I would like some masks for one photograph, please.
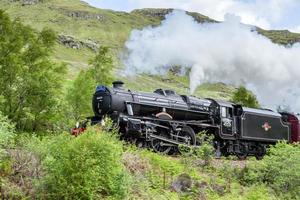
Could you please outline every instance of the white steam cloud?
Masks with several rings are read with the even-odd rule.
[[[288,105],[298,112],[300,111],[300,44],[287,48],[273,43],[268,39],[256,33],[251,27],[240,24],[240,18],[233,15],[226,15],[224,23],[211,23],[199,24],[191,17],[187,15],[182,11],[175,11],[167,16],[159,27],[148,27],[141,30],[134,30],[126,44],[128,55],[124,61],[126,67],[126,71],[132,73],[141,73],[162,74],[168,71],[171,66],[179,65],[186,69],[191,67],[190,78],[190,89],[192,93],[201,83],[208,82],[223,82],[229,84],[239,85],[242,84],[253,90],[258,96],[259,100],[263,105],[274,108],[279,105]]]

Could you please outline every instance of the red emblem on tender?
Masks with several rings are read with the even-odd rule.
[[[267,131],[272,128],[269,124],[268,122],[265,122],[263,126],[262,124],[262,129],[263,127],[265,131]]]

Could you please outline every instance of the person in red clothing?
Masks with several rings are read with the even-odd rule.
[[[82,123],[77,122],[74,128],[71,129],[71,135],[72,135],[76,137],[85,131],[87,126],[88,121],[87,120]]]

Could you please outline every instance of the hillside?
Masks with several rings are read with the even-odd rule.
[[[110,46],[116,51],[122,48],[132,29],[139,29],[148,25],[158,25],[165,15],[172,11],[172,9],[143,9],[135,10],[130,13],[100,9],[89,6],[87,3],[77,0],[0,0],[0,7],[10,14],[11,17],[18,18],[23,22],[40,31],[43,27],[48,27],[54,29],[58,35],[62,36],[60,42],[61,44],[57,46],[56,58],[65,61],[71,65],[78,67],[85,64],[89,56],[92,54],[93,46],[102,45]],[[300,34],[294,33],[287,31],[267,31],[259,28],[258,32],[270,38],[273,42],[283,44],[291,44],[300,40]],[[216,22],[216,21],[198,13],[187,13],[192,16],[199,22]],[[72,36],[70,37],[62,37],[64,36]],[[78,57],[80,54],[80,60]]]
[[[69,78],[73,79],[80,69],[87,67],[88,61],[93,55],[98,46],[103,45],[111,47],[117,64],[119,66],[117,57],[132,29],[140,29],[149,25],[158,25],[167,13],[171,12],[173,9],[143,9],[135,10],[130,13],[100,9],[92,7],[86,3],[78,0],[0,0],[0,7],[5,10],[13,18],[18,18],[26,24],[31,26],[37,30],[41,30],[45,27],[55,30],[59,37],[57,43],[54,59],[65,62],[69,67]],[[156,87],[167,87],[172,88],[180,92],[187,93],[188,81],[186,78],[175,79],[168,77],[167,81],[160,77],[141,75],[134,79],[128,78],[123,78],[128,86],[135,89],[150,90]],[[287,31],[269,31],[258,28],[258,32],[269,38],[276,43],[285,45],[292,44],[300,40],[300,34],[294,33]],[[203,96],[207,95],[212,97],[227,98],[229,97],[234,88],[225,86],[220,83],[215,85],[204,85],[197,90],[196,95]],[[207,22],[218,22],[208,17],[197,13],[187,13],[192,16],[200,23]],[[142,82],[143,87],[136,82]],[[118,75],[122,72],[118,71],[115,73]]]

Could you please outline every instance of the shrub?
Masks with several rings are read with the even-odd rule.
[[[254,162],[247,167],[242,171],[242,182],[249,185],[254,184],[261,183],[265,184],[270,187],[275,191],[278,196],[282,196],[286,199],[290,198],[300,198],[300,144],[288,144],[285,142],[281,142],[273,146],[269,150],[269,154],[265,156],[263,160]]]
[[[12,170],[12,162],[8,152],[8,149],[13,147],[14,139],[14,125],[6,118],[8,117],[3,116],[1,112],[0,113],[0,193],[1,191],[0,196],[2,198],[11,198],[12,196],[12,188],[8,183],[7,177],[11,174]]]
[[[215,151],[215,150],[212,144],[213,144],[213,135],[207,135],[206,132],[202,132],[197,135],[197,139],[200,143],[200,147],[196,149],[195,154],[196,152],[196,156],[204,160],[204,166],[208,166],[210,165],[214,155]]]
[[[254,185],[252,186],[246,189],[246,190],[243,196],[243,199],[248,200],[274,200],[277,198],[271,193],[274,192],[267,187],[268,186],[262,185]]]
[[[215,152],[215,150],[213,146],[213,139],[214,139],[213,135],[209,135],[206,131],[204,131],[197,134],[197,141],[199,144],[199,146],[194,148],[195,147],[190,147],[179,145],[179,149],[184,159],[183,160],[186,165],[190,165],[192,160],[196,160],[199,158],[204,161],[202,162],[204,163],[197,163],[204,167],[209,167],[214,156]]]
[[[11,169],[11,160],[8,154],[7,149],[12,147],[14,142],[14,126],[7,118],[3,116],[1,112],[0,113],[0,175],[3,176],[10,173]],[[1,178],[0,176],[0,180],[1,182]]]
[[[0,154],[4,147],[5,148],[9,147],[13,144],[14,136],[14,125],[6,118],[8,117],[3,116],[1,112],[0,113]]]
[[[241,105],[253,108],[259,108],[260,106],[255,95],[250,91],[247,90],[244,86],[240,86],[234,93],[232,98],[231,101],[238,104],[242,104]]]
[[[97,131],[96,128],[90,128],[83,134],[75,138],[66,134],[56,136],[47,141],[47,154],[42,163],[46,174],[40,186],[40,198],[47,199],[100,199],[108,197],[116,198],[120,199],[124,197],[127,191],[127,175],[121,161],[121,157],[123,152],[122,144],[113,134],[102,131]]]

